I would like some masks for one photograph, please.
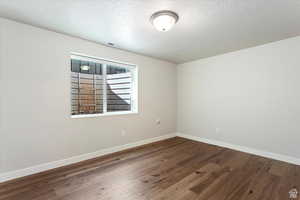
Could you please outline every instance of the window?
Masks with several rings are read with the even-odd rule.
[[[71,94],[72,116],[93,115],[112,113],[120,113],[137,112],[136,90],[137,86],[136,81],[136,66],[103,60],[84,56],[72,55],[71,58]]]

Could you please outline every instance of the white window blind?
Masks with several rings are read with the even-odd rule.
[[[71,115],[103,114],[113,112],[135,112],[137,107],[136,104],[136,91],[137,87],[136,82],[136,66],[87,57],[83,56],[73,55],[71,57],[71,102],[72,110]]]

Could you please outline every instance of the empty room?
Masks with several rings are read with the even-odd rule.
[[[300,0],[81,0],[0,0],[0,200],[300,200]]]

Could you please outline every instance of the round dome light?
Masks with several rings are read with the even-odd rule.
[[[159,31],[165,32],[168,31],[175,25],[179,18],[177,14],[174,12],[165,10],[163,11],[159,11],[155,13],[151,16],[150,20],[154,27]]]

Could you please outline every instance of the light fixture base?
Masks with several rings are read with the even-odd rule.
[[[150,21],[156,29],[160,31],[165,32],[169,30],[178,22],[179,18],[178,14],[172,11],[168,10],[162,10],[157,12],[156,12],[150,17]]]

